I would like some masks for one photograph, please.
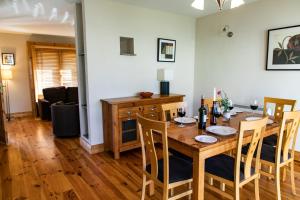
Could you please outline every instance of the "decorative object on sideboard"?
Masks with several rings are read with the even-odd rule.
[[[204,4],[204,0],[194,0],[194,2],[190,5],[196,9],[200,10],[204,10],[205,6]],[[244,4],[245,4],[244,0],[231,0],[231,4],[230,8],[232,9],[240,6]],[[216,2],[220,11],[223,10],[224,5],[226,1],[227,0],[216,0]]]
[[[298,26],[293,26],[274,29],[268,30],[268,40],[267,55],[267,59],[266,70],[300,70],[300,25],[296,25]]]
[[[222,30],[226,35],[226,36],[230,38],[233,37],[234,33],[230,30],[230,26],[229,25],[225,25],[223,29]]]
[[[134,38],[126,37],[120,37],[120,55],[131,56],[136,56],[136,54],[134,52]]]
[[[158,38],[157,61],[160,62],[175,62],[176,50],[176,40],[172,40],[168,39]]]
[[[11,79],[12,81],[13,76],[11,68],[3,68],[5,69],[1,69],[1,77],[3,82],[3,86],[2,86],[5,90],[5,97],[6,117],[9,122],[11,118],[10,107],[9,90],[9,84],[8,84]]]
[[[150,98],[154,95],[153,94],[152,92],[141,92],[138,94],[142,97],[140,98]]]
[[[160,94],[163,95],[169,95],[170,93],[170,85],[169,81],[171,81],[173,80],[173,76],[174,76],[173,70],[169,69],[159,69],[157,72],[157,80],[160,81]]]
[[[15,60],[14,53],[2,53],[2,65],[8,65],[12,66],[15,65]]]

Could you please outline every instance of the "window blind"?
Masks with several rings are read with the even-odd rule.
[[[42,97],[42,91],[44,88],[61,86],[72,87],[78,85],[77,80],[76,54],[75,50],[48,49],[43,48],[41,49],[35,48],[35,64],[34,68],[35,78],[35,88],[36,98]]]

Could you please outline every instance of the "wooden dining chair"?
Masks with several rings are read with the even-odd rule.
[[[286,111],[294,111],[296,103],[296,100],[288,99],[284,99],[268,97],[265,97],[264,100],[264,105],[263,114],[266,115],[267,115],[267,109],[269,104],[273,104],[275,105],[274,116],[274,120],[280,122],[281,122],[283,116],[283,112]],[[278,135],[275,134],[265,138],[263,142],[265,144],[272,145],[270,146],[275,146],[277,143],[277,139]],[[285,106],[290,106],[290,110],[284,110]]]
[[[235,158],[224,154],[218,155],[214,157],[207,159],[205,165],[206,177],[209,181],[205,184],[206,188],[215,192],[229,199],[240,199],[240,188],[249,182],[254,181],[255,187],[255,199],[258,200],[259,198],[259,189],[260,167],[260,158],[258,157],[255,158],[255,167],[253,168],[251,164],[254,159],[254,155],[256,148],[258,154],[260,154],[262,143],[262,136],[265,129],[268,118],[267,117],[260,120],[254,121],[244,121],[240,122],[240,128],[239,132]],[[245,132],[251,133],[252,137],[251,141],[249,145],[249,150],[245,158],[244,162],[241,161],[242,147],[244,140]],[[234,194],[232,195],[226,192],[226,186],[233,188]],[[220,188],[215,187],[214,180],[218,181],[220,184]]]
[[[178,115],[177,113],[179,108],[186,107],[186,106],[185,102],[176,102],[174,103],[163,104],[161,105],[162,117],[161,116],[162,120],[163,121],[170,121],[177,117]]]
[[[147,119],[137,114],[138,125],[141,142],[142,149],[143,175],[142,195],[141,199],[144,200],[145,198],[145,194],[146,186],[149,185],[151,193],[154,193],[153,185],[154,183],[161,187],[163,191],[163,200],[167,200],[168,199],[173,200],[192,195],[192,190],[190,186],[192,181],[192,164],[180,158],[168,154],[167,122],[154,121],[154,120]],[[162,138],[162,155],[163,159],[158,159],[158,153],[156,148],[154,144],[153,136],[153,132],[160,133]],[[182,193],[177,194],[176,196],[172,195],[169,198],[169,190],[183,185],[187,185],[188,189]],[[149,164],[147,164],[147,155],[150,160]]]
[[[263,144],[261,152],[261,164],[264,165],[269,166],[275,169],[275,173],[264,171],[261,168],[261,174],[271,178],[275,179],[276,188],[277,192],[277,200],[281,200],[280,183],[280,178],[281,176],[280,171],[283,167],[283,169],[290,168],[291,183],[292,189],[292,194],[296,195],[294,171],[294,156],[296,140],[298,132],[300,119],[300,111],[295,111],[291,112],[284,112],[279,135],[278,138],[276,147],[271,146],[269,145]]]

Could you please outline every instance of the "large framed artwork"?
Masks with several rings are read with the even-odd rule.
[[[157,57],[157,61],[160,62],[175,62],[176,46],[176,41],[174,40],[159,38],[158,39],[158,44]]]
[[[296,25],[298,26],[293,26],[275,29],[268,30],[268,42],[267,57],[267,61],[266,70],[300,70],[300,25]]]

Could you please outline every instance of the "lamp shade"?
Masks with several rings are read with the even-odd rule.
[[[2,68],[1,73],[2,80],[11,80],[13,78],[12,71],[11,69],[3,69]]]
[[[167,69],[159,69],[157,72],[157,80],[160,81],[169,81],[173,80],[174,75],[173,70]]]

